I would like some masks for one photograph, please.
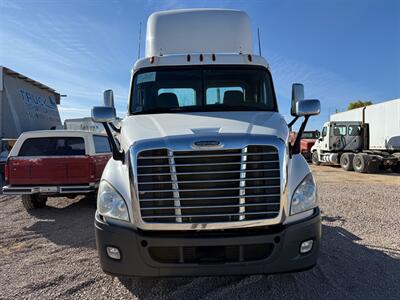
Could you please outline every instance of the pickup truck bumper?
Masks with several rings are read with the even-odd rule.
[[[3,194],[15,195],[30,194],[46,194],[50,195],[57,194],[81,194],[94,192],[97,188],[99,184],[90,184],[86,185],[82,185],[60,186],[16,186],[18,187],[12,186],[3,186]]]
[[[175,276],[198,276],[256,274],[265,274],[298,271],[309,269],[316,265],[320,245],[321,229],[321,221],[319,209],[316,209],[312,216],[304,220],[288,225],[271,226],[267,229],[238,230],[225,232],[144,232],[108,224],[97,213],[95,221],[96,242],[102,268],[105,273],[118,276],[150,276],[154,277]],[[300,254],[300,243],[313,239],[313,248],[305,254]],[[120,259],[118,260],[108,257],[106,248],[111,246],[118,249],[120,253]]]

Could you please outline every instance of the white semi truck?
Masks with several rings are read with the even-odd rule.
[[[312,162],[315,164],[326,163],[340,166],[347,171],[353,171],[364,173],[390,169],[394,172],[400,173],[400,99],[393,100],[347,111],[339,113],[333,114],[330,121],[324,124],[320,137],[311,149],[312,153]]]
[[[320,245],[321,226],[315,181],[299,149],[300,138],[309,117],[320,112],[319,100],[303,100],[303,85],[293,84],[292,114],[296,117],[305,117],[293,147],[289,142],[289,126],[279,113],[269,66],[264,58],[253,53],[250,20],[246,13],[233,10],[197,9],[158,12],[151,15],[147,22],[146,56],[135,63],[132,73],[128,112],[117,130],[108,125],[116,118],[111,89],[104,93],[104,106],[92,108],[92,120],[103,123],[113,148],[113,157],[106,166],[99,187],[95,220],[96,241],[102,269],[107,273],[119,276],[169,276],[271,273],[309,269],[316,264]],[[113,130],[120,131],[118,141],[113,138]]]

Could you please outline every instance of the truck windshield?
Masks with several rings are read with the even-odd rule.
[[[244,67],[239,66],[231,67],[214,67],[182,68],[156,68],[140,72],[135,75],[133,84],[132,97],[130,104],[130,113],[135,114],[158,113],[167,112],[210,111],[277,111],[271,77],[268,71],[264,68]]]

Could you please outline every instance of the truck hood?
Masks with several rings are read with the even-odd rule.
[[[149,114],[145,115],[128,116],[122,122],[122,128],[120,138],[121,145],[124,149],[128,149],[135,141],[151,139],[163,139],[169,137],[187,135],[211,136],[227,134],[259,134],[276,136],[287,142],[289,132],[286,122],[280,114],[276,112],[252,112],[208,112]]]

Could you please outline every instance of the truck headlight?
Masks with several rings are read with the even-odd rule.
[[[100,214],[104,216],[125,221],[129,221],[129,216],[127,207],[125,202],[121,195],[108,183],[105,181],[101,181],[99,187],[97,205],[97,209]]]
[[[317,206],[317,198],[316,185],[313,177],[310,172],[302,181],[298,186],[293,194],[291,204],[290,215],[292,215],[309,210]]]

